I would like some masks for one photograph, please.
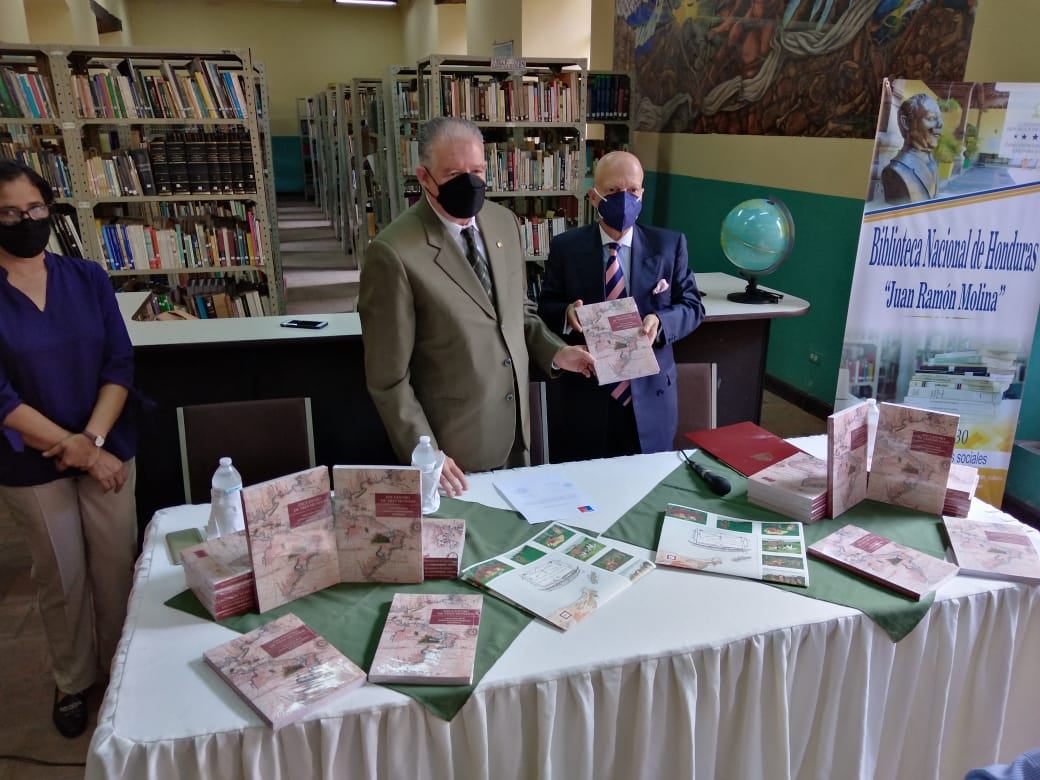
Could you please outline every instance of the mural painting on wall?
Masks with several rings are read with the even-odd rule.
[[[962,81],[973,28],[977,0],[616,0],[614,69],[635,73],[636,129],[654,132],[722,133],[855,138],[870,138],[875,131],[883,78],[887,76],[946,81]]]

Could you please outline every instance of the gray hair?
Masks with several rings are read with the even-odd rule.
[[[421,125],[418,134],[418,148],[419,160],[422,165],[427,166],[431,161],[431,146],[440,139],[471,139],[482,146],[484,142],[480,129],[471,121],[459,118],[442,116],[432,118]]]

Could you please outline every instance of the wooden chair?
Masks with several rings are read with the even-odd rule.
[[[185,501],[189,503],[204,503],[209,500],[211,479],[221,457],[231,457],[246,486],[315,466],[315,457],[310,398],[286,398],[279,399],[230,402],[178,407],[177,415]]]
[[[677,363],[678,425],[673,444],[674,449],[689,449],[693,444],[683,435],[688,432],[716,428],[717,378],[717,367],[715,363]]]

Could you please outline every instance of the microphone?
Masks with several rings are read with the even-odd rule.
[[[682,456],[693,472],[705,482],[710,490],[717,495],[722,496],[726,496],[731,490],[731,484],[726,478],[714,473],[695,461],[686,456],[685,452],[680,450]]]

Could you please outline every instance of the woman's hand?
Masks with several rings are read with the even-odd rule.
[[[104,450],[98,450],[99,454],[95,464],[88,469],[88,473],[102,486],[106,493],[114,489],[116,493],[120,492],[128,477],[128,470],[125,464],[112,454]]]
[[[97,461],[101,452],[88,437],[80,433],[72,433],[47,450],[43,452],[44,457],[56,459],[58,469],[77,468],[89,471]]]

